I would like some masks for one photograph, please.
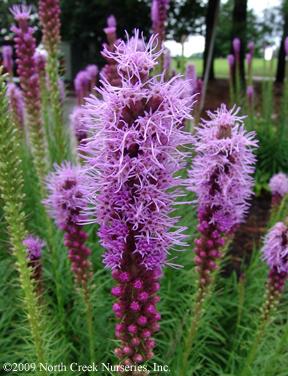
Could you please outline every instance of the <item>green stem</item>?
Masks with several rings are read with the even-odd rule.
[[[89,290],[88,286],[86,286],[81,290],[85,306],[86,315],[87,331],[88,335],[89,347],[90,362],[93,363],[95,360],[94,355],[95,357],[94,344],[94,338],[93,317],[93,310],[90,297]]]

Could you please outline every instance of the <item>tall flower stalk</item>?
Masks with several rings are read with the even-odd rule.
[[[81,168],[77,166],[73,166],[68,162],[56,167],[55,172],[50,173],[47,178],[48,197],[44,202],[48,209],[50,216],[55,220],[56,224],[64,233],[64,243],[68,250],[68,257],[71,263],[71,269],[74,276],[75,282],[83,298],[85,305],[87,317],[87,324],[89,341],[90,361],[94,361],[94,340],[92,310],[89,289],[89,284],[91,281],[91,263],[89,259],[91,251],[85,243],[88,237],[87,233],[83,230],[80,223],[84,219],[82,213],[87,204],[86,178]]]
[[[11,246],[16,260],[16,264],[19,274],[19,281],[23,294],[24,307],[30,327],[35,351],[35,359],[39,362],[45,362],[45,355],[43,343],[43,329],[41,323],[41,314],[30,267],[28,267],[26,250],[23,241],[27,235],[24,223],[25,219],[23,204],[24,195],[23,190],[23,178],[21,169],[20,150],[20,145],[18,137],[17,128],[9,116],[8,105],[5,90],[3,75],[0,78],[0,191],[3,204],[3,208],[4,216],[8,226],[8,230]]]
[[[261,310],[261,314],[256,335],[250,349],[242,370],[239,374],[242,376],[250,375],[251,371],[250,368],[256,357],[257,351],[262,341],[265,334],[265,330],[271,319],[272,314],[275,312],[281,298],[288,275],[288,234],[287,219],[286,223],[280,222],[276,223],[269,231],[264,240],[264,245],[262,251],[263,258],[267,263],[269,267],[269,272],[266,285],[265,299]]]
[[[163,44],[165,40],[165,30],[166,24],[169,5],[169,0],[154,0],[152,1],[151,10],[152,30],[155,35],[156,33],[158,37],[157,40],[157,47],[159,50],[163,48]],[[164,64],[164,56],[162,53],[159,58],[159,68],[160,72],[162,71]]]
[[[34,29],[28,25],[31,9],[23,5],[24,6],[13,6],[11,10],[17,24],[12,27],[16,49],[17,61],[17,72],[19,76],[20,84],[23,93],[27,115],[27,120],[33,157],[36,171],[41,184],[47,172],[46,145],[44,134],[43,124],[41,112],[40,85],[39,78],[37,71],[34,57],[36,46],[36,41],[33,35]]]
[[[163,77],[149,79],[149,74],[157,63],[160,51],[155,51],[155,35],[145,44],[137,32],[126,44],[122,41],[116,46],[114,51],[104,50],[105,55],[117,62],[122,85],[118,88],[104,81],[101,91],[103,101],[91,96],[86,105],[84,119],[89,127],[91,137],[82,149],[87,160],[86,165],[91,177],[90,185],[93,214],[95,209],[94,221],[100,224],[99,233],[100,241],[106,251],[103,258],[105,266],[112,270],[112,275],[117,283],[111,293],[118,299],[112,307],[118,322],[114,332],[120,344],[114,352],[121,364],[129,365],[141,363],[152,358],[154,345],[153,335],[159,328],[160,315],[156,308],[161,270],[168,261],[169,248],[178,245],[183,245],[183,228],[170,229],[176,226],[177,218],[170,217],[174,201],[181,193],[173,188],[184,183],[174,175],[183,165],[186,152],[177,148],[191,141],[191,136],[183,130],[183,123],[186,118],[190,118],[191,106],[191,97],[184,94],[188,91],[188,83],[175,79],[165,82]]]
[[[203,313],[203,308],[213,284],[214,272],[218,267],[218,262],[221,258],[223,253],[222,249],[234,232],[238,224],[242,223],[249,207],[249,200],[252,193],[253,180],[251,175],[254,171],[255,159],[253,152],[257,145],[254,132],[246,133],[242,117],[237,116],[239,110],[234,107],[229,111],[224,104],[214,113],[208,112],[209,120],[203,120],[196,132],[195,148],[196,154],[190,172],[190,188],[197,195],[198,213],[198,230],[200,235],[195,241],[195,263],[198,276],[198,283],[194,306],[192,310],[192,319],[189,325],[184,345],[182,375],[186,375],[188,361]]]
[[[64,127],[64,121],[63,116],[61,94],[59,84],[59,63],[58,56],[60,40],[60,0],[39,0],[39,16],[43,34],[43,44],[48,54],[47,59],[46,69],[48,77],[50,93],[50,97],[53,119],[52,123],[53,125],[53,130],[55,145],[54,153],[51,155],[52,161],[59,163],[68,157],[70,152],[70,147],[69,143],[68,132]]]

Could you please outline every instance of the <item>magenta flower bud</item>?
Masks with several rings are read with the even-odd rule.
[[[114,287],[113,287],[111,291],[112,295],[116,297],[122,296],[121,295],[122,292],[120,287],[118,286]]]
[[[236,38],[233,39],[232,43],[234,52],[236,56],[238,56],[240,52],[241,44],[241,43],[240,39],[236,37]]]
[[[138,296],[138,300],[141,301],[145,301],[149,298],[149,294],[146,292],[141,292]]]
[[[143,285],[142,281],[139,279],[135,281],[134,284],[134,288],[138,290],[141,289],[142,289]]]
[[[129,356],[130,355],[134,352],[133,351],[130,347],[126,346],[123,348],[123,352],[124,354]]]
[[[4,45],[2,48],[3,63],[4,69],[8,72],[10,76],[13,76],[13,49],[12,47],[8,45]]]
[[[133,361],[136,363],[140,363],[143,362],[143,356],[140,354],[135,354],[133,357]]]
[[[137,326],[133,324],[132,324],[128,326],[128,332],[132,334],[136,334],[138,330],[137,331]]]
[[[141,342],[140,338],[136,337],[134,337],[133,339],[132,337],[131,343],[132,345],[138,347],[139,346]]]
[[[272,206],[278,206],[281,202],[284,196],[288,195],[288,177],[286,174],[282,173],[278,173],[278,174],[273,175],[269,182],[269,187],[272,193]]]
[[[143,338],[147,338],[151,337],[151,332],[149,330],[145,329],[146,330],[143,330],[141,335],[142,335]]]
[[[138,312],[140,310],[140,306],[138,302],[134,301],[130,304],[131,311],[132,310],[136,312]]]
[[[114,351],[115,356],[119,359],[121,359],[123,357],[123,353],[121,349],[120,348],[116,348]]]
[[[142,326],[145,326],[146,325],[148,320],[147,317],[143,316],[139,316],[138,320],[137,321],[138,324]]]
[[[227,56],[227,61],[230,68],[234,66],[235,62],[235,58],[234,55],[230,54]]]
[[[287,36],[284,41],[284,49],[286,57],[288,56],[288,36]]]

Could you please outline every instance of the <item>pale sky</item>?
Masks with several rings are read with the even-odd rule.
[[[189,58],[191,55],[196,53],[200,53],[204,51],[204,36],[195,35],[193,36],[189,36],[187,41],[184,45],[184,55]],[[248,0],[248,8],[253,9],[258,16],[262,15],[264,10],[268,8],[277,6],[281,5],[282,1],[280,0]],[[181,50],[181,44],[174,41],[166,41],[165,46],[171,51],[171,55],[174,56],[181,55],[182,51]],[[223,0],[222,3],[225,3],[227,1]]]

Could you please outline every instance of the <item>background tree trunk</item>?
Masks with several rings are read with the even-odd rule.
[[[243,85],[245,84],[245,55],[247,40],[246,34],[247,28],[247,0],[234,0],[234,5],[232,17],[232,29],[231,52],[233,51],[232,42],[235,37],[239,37],[241,41],[240,58],[240,78]]]
[[[285,60],[284,41],[285,39],[288,35],[288,0],[284,0],[283,8],[284,26],[283,33],[280,46],[278,55],[278,59],[276,75],[276,82],[282,82],[284,81],[285,71]]]
[[[205,72],[207,63],[208,53],[212,35],[214,25],[215,13],[217,12],[220,2],[220,0],[209,0],[208,3],[206,16],[205,21],[206,28],[205,39],[204,59],[203,60],[203,77]],[[209,80],[214,80],[215,78],[214,63],[214,52],[213,54],[210,69],[209,76]]]

